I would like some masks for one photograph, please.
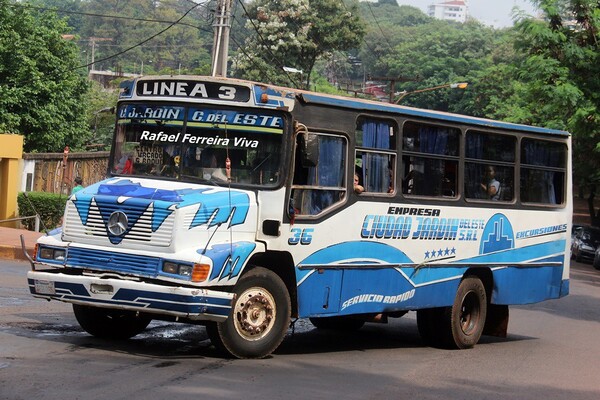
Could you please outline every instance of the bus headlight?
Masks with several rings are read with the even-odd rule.
[[[163,272],[171,274],[178,275],[188,278],[193,282],[201,282],[205,281],[208,277],[210,270],[210,265],[206,264],[182,264],[168,261],[164,261],[162,267]]]
[[[178,274],[179,268],[178,264],[173,262],[164,262],[163,265],[162,269],[163,271],[164,272],[172,274]]]
[[[64,261],[65,260],[66,250],[64,249],[53,248],[47,247],[41,247],[39,251],[39,255],[41,259],[60,261]]]

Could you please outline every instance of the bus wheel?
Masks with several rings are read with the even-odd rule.
[[[146,329],[152,319],[146,315],[140,315],[134,311],[110,309],[73,304],[73,311],[78,322],[85,331],[94,336],[107,339],[127,339],[135,336]]]
[[[318,329],[341,330],[347,331],[348,330],[358,330],[364,325],[365,321],[363,320],[350,317],[340,316],[334,317],[317,317],[309,318],[310,322]]]
[[[291,311],[291,303],[289,293],[284,283],[278,275],[264,268],[258,267],[241,277],[235,288],[236,296],[234,300],[231,314],[227,320],[216,325],[216,332],[207,326],[207,332],[217,350],[223,348],[233,356],[239,358],[262,358],[273,352],[283,340],[289,326]]]
[[[453,306],[445,309],[445,314],[446,338],[445,343],[448,347],[462,349],[472,348],[479,340],[481,336],[485,325],[487,310],[487,298],[484,286],[480,279],[474,276],[467,276],[461,282],[457,291]]]

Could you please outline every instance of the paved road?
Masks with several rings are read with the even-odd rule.
[[[220,358],[210,344],[202,327],[154,322],[145,333],[127,342],[115,343],[94,338],[83,333],[75,321],[69,305],[32,298],[27,292],[25,282],[26,263],[0,260],[0,400],[89,399],[145,399],[326,399],[484,399],[571,399],[600,399],[600,344],[600,273],[589,265],[573,263],[571,295],[566,298],[533,305],[512,308],[508,339],[485,338],[473,350],[449,351],[424,347],[418,335],[414,312],[385,325],[368,324],[356,333],[336,334],[315,330],[309,322],[300,319],[275,355],[265,360],[234,360]]]

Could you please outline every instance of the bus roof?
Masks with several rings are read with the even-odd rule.
[[[316,104],[378,112],[399,113],[408,116],[440,120],[462,124],[466,124],[491,128],[511,130],[516,130],[541,134],[569,136],[569,132],[565,131],[506,122],[438,111],[429,110],[403,106],[388,103],[341,97],[308,92],[303,92],[298,95],[307,103],[312,103]]]
[[[306,104],[313,104],[364,111],[379,112],[437,120],[482,127],[560,136],[569,137],[569,132],[521,124],[512,123],[445,112],[422,109],[376,101],[312,92],[300,89],[290,88],[233,78],[221,77],[193,76],[177,75],[175,76],[143,76],[131,81],[122,82],[121,87],[130,86],[129,98],[133,92],[133,88],[136,82],[158,81],[213,82],[242,85],[253,91],[254,96],[247,99],[249,104],[254,107],[267,108],[286,108],[291,111],[294,106],[294,96]],[[261,101],[261,94],[267,94],[270,99],[266,104]],[[161,98],[156,96],[153,100],[158,100]]]

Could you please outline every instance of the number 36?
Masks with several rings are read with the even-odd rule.
[[[312,239],[312,235],[314,231],[314,228],[308,228],[302,229],[298,228],[294,228],[290,230],[292,235],[288,241],[288,244],[292,245],[296,245],[299,243],[302,245],[307,245],[311,243]]]

